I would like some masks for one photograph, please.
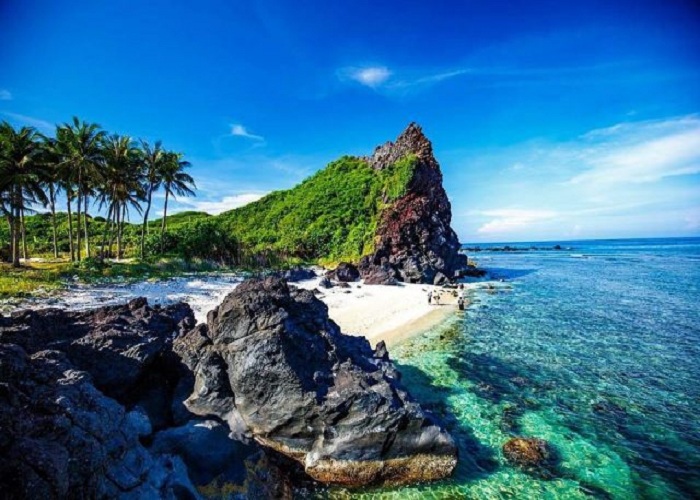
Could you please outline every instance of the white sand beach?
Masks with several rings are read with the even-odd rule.
[[[311,290],[316,289],[320,292],[316,295],[329,306],[329,315],[346,334],[365,336],[373,346],[381,340],[392,345],[441,323],[457,310],[456,299],[450,290],[442,290],[437,287],[419,284],[401,284],[397,286],[365,285],[360,282],[349,283],[347,288],[337,286],[327,289],[319,287],[319,278],[293,283],[292,285]],[[56,307],[78,310],[123,303],[138,297],[146,297],[151,305],[172,303],[182,301],[189,303],[198,322],[205,322],[207,313],[221,302],[242,280],[240,276],[225,274],[214,274],[206,276],[185,276],[164,280],[151,280],[128,284],[74,285],[62,292],[45,297],[0,302],[0,312],[7,314],[17,309]],[[434,293],[439,290],[442,297],[440,305],[428,304],[427,295],[429,288]],[[479,285],[473,284],[464,284],[467,290]]]

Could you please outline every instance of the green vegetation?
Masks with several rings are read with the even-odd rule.
[[[252,253],[274,252],[284,261],[310,261],[319,260],[324,264],[343,260],[356,262],[361,256],[371,253],[374,248],[374,238],[380,215],[385,206],[404,194],[412,177],[416,161],[416,157],[408,157],[381,171],[375,171],[362,159],[346,156],[332,163],[293,189],[273,193],[256,202],[218,216],[226,232],[236,235],[242,246]]]
[[[165,192],[164,217],[162,221],[161,234],[166,232],[167,203],[171,195],[194,196],[194,179],[183,171],[191,165],[178,153],[164,150],[159,140],[152,146],[145,141],[140,141],[140,148],[129,136],[109,135],[97,124],[84,122],[75,117],[72,122],[57,126],[55,137],[43,136],[30,126],[16,130],[7,122],[0,123],[0,214],[8,221],[8,245],[6,258],[15,267],[20,267],[20,256],[26,259],[30,256],[27,238],[44,239],[50,234],[54,259],[59,257],[59,238],[66,237],[71,262],[79,262],[84,258],[122,257],[126,222],[130,209],[143,214],[143,225],[140,237],[141,258],[145,257],[145,240],[149,227],[147,222],[152,203],[152,195],[163,186]],[[39,204],[50,210],[51,231],[28,234],[27,216]],[[67,228],[59,228],[57,209],[58,195],[61,191],[65,195]],[[101,221],[102,227],[95,227],[96,220],[90,217],[87,212],[94,207],[107,209],[109,215]],[[101,236],[100,245],[90,244],[96,234]],[[112,252],[116,239],[116,253]]]
[[[153,276],[217,266],[231,268],[283,267],[294,264],[315,262],[328,265],[341,261],[357,261],[374,250],[377,226],[385,208],[405,194],[413,177],[417,158],[411,155],[377,172],[363,159],[347,156],[333,162],[291,190],[274,192],[258,201],[215,217],[201,212],[185,212],[166,216],[169,197],[193,195],[194,180],[183,171],[190,166],[179,153],[169,152],[158,142],[152,145],[123,136],[107,134],[96,125],[77,120],[57,127],[56,138],[43,137],[27,126],[16,132],[7,122],[0,127],[0,213],[8,222],[0,225],[0,259],[18,268],[21,256],[25,258],[24,268],[18,272],[3,264],[0,282],[0,295],[29,293],[40,288],[52,289],[57,283],[76,276],[87,281],[115,277]],[[148,221],[154,194],[161,189],[165,192],[164,217]],[[31,208],[44,205],[49,212],[29,216]],[[51,263],[25,260],[30,257],[48,259]],[[88,215],[99,209],[106,217]],[[132,220],[134,211],[140,220]],[[117,262],[111,258],[131,260]]]

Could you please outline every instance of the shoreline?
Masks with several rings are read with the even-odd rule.
[[[343,333],[349,335],[364,336],[374,348],[379,341],[384,341],[389,348],[431,329],[446,321],[458,311],[456,297],[452,296],[452,291],[431,285],[419,284],[402,284],[397,286],[375,285],[365,285],[360,282],[348,283],[347,287],[335,286],[329,289],[318,288],[320,278],[292,284],[304,289],[317,290],[316,296],[328,306],[330,318],[337,323]],[[428,290],[440,290],[442,296],[441,305],[428,304],[427,298]],[[466,294],[476,287],[472,284],[464,284]],[[468,294],[466,299],[468,307]]]

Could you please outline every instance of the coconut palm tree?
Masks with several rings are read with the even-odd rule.
[[[89,197],[92,193],[101,176],[102,143],[106,134],[97,124],[84,122],[74,117],[71,125],[67,123],[57,128],[56,140],[61,156],[61,169],[64,181],[70,188],[66,190],[70,212],[70,202],[74,187],[77,200],[77,260],[80,261],[81,229],[81,208],[85,213],[84,229],[86,249],[86,254],[89,258],[90,250],[87,211],[89,204]]]
[[[42,136],[43,143],[42,152],[40,159],[44,167],[45,178],[43,180],[42,185],[44,192],[48,194],[47,198],[48,204],[44,206],[49,209],[51,214],[52,230],[52,238],[54,258],[58,258],[57,228],[56,213],[56,209],[57,197],[61,189],[59,164],[61,160],[57,154],[56,143],[55,139],[44,136]]]
[[[161,181],[165,191],[165,198],[161,231],[161,235],[165,235],[166,227],[168,201],[170,195],[187,196],[195,196],[196,185],[192,177],[183,171],[191,166],[190,162],[182,159],[182,153],[168,152],[162,165],[161,176]]]
[[[39,134],[33,127],[26,127],[16,130],[7,122],[1,122],[0,127],[0,192],[4,201],[3,205],[11,226],[12,256],[12,263],[15,268],[20,266],[20,249],[19,242],[20,234],[23,230],[21,223],[24,213],[31,210],[31,205],[35,203],[46,203],[47,199],[41,185],[44,175],[42,164],[39,160],[42,150]]]
[[[105,255],[104,250],[108,233],[111,233],[114,226],[117,240],[117,257],[120,258],[122,254],[121,238],[124,219],[128,213],[129,207],[133,208],[140,214],[142,210],[140,204],[144,197],[142,164],[139,158],[139,152],[130,137],[115,134],[107,138],[103,146],[104,162],[103,182],[98,200],[101,207],[108,206],[108,220],[103,237],[101,257]],[[115,234],[110,234],[110,250]]]
[[[145,253],[145,237],[148,230],[148,217],[152,203],[152,198],[153,192],[160,188],[162,180],[161,175],[163,168],[162,166],[167,156],[165,151],[162,147],[161,141],[157,141],[152,147],[147,141],[141,140],[141,160],[143,164],[144,180],[144,190],[146,194],[146,208],[144,212],[140,249],[140,255],[143,260]]]

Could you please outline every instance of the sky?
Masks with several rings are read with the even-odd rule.
[[[453,226],[463,243],[700,235],[700,3],[694,0],[624,1],[575,0],[383,2],[259,1],[74,1],[0,0],[0,118],[18,126],[31,125],[48,134],[75,115],[115,132],[154,141],[161,139],[166,148],[184,153],[198,186],[197,198],[179,199],[169,209],[220,212],[252,201],[273,190],[290,188],[340,155],[369,155],[375,146],[394,138],[412,121],[419,123],[432,141],[453,211]]]

